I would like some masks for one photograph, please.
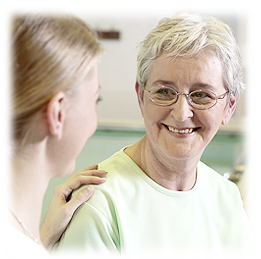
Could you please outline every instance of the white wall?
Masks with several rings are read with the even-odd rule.
[[[95,29],[106,30],[114,29],[121,32],[120,40],[101,40],[101,45],[105,51],[100,64],[100,74],[101,96],[103,100],[97,107],[99,120],[99,124],[127,125],[128,126],[143,125],[143,120],[139,109],[135,91],[136,68],[137,46],[158,23],[163,17],[176,15],[176,7],[160,6],[136,6],[88,6],[82,7],[68,6],[63,8],[76,14],[83,19]]]

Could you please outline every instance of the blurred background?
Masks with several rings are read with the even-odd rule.
[[[99,124],[96,133],[89,139],[77,160],[75,172],[94,164],[98,163],[107,158],[123,147],[134,143],[142,137],[145,133],[143,121],[138,104],[135,90],[137,46],[145,37],[158,23],[163,18],[167,16],[173,16],[182,11],[194,12],[191,10],[175,10],[171,12],[167,8],[166,12],[161,12],[158,14],[146,12],[135,15],[113,15],[96,15],[84,14],[84,12],[74,13],[88,23],[99,34],[99,40],[104,51],[99,67],[102,102],[98,104],[97,109]],[[221,126],[217,134],[206,149],[201,160],[209,166],[228,179],[233,181],[239,185],[243,200],[245,192],[245,185],[242,179],[245,170],[246,156],[245,134],[246,130],[245,126],[246,122],[246,90],[240,99],[236,111],[229,124],[225,126]],[[228,24],[232,29],[236,38],[241,51],[245,71],[244,80],[247,81],[248,69],[246,57],[246,17],[236,13],[197,12],[197,13],[213,16]],[[43,205],[43,211],[42,215],[44,216],[55,186],[65,181],[68,177],[52,179],[45,197]]]

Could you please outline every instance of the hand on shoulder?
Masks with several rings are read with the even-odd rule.
[[[75,211],[79,206],[90,198],[93,193],[93,187],[89,184],[95,184],[95,185],[104,183],[106,181],[103,177],[107,176],[107,172],[103,170],[98,170],[98,165],[93,165],[78,172],[70,176],[66,182],[62,184],[57,186],[55,189],[50,203],[43,221],[40,227],[40,234],[43,246],[50,252],[54,245],[60,238],[65,230],[73,215]],[[88,185],[79,192],[73,197],[71,199],[71,192],[83,185]]]

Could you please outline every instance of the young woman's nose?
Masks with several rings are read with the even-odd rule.
[[[175,118],[176,121],[180,122],[184,122],[188,119],[193,117],[193,107],[189,104],[186,96],[184,95],[179,95],[178,98],[177,102],[171,105],[172,109],[171,111],[171,115]]]

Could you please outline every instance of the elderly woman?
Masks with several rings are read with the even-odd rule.
[[[4,257],[13,258],[25,257],[38,258],[44,251],[42,244],[48,251],[60,237],[71,218],[74,211],[80,204],[88,199],[93,191],[92,187],[86,187],[68,203],[66,199],[72,191],[83,183],[88,184],[98,184],[104,182],[105,171],[97,170],[97,165],[87,168],[74,175],[64,184],[57,187],[54,193],[50,207],[41,227],[41,235],[39,229],[43,198],[50,179],[72,173],[75,166],[76,158],[81,151],[86,141],[95,132],[97,125],[96,104],[99,97],[98,66],[98,59],[100,48],[93,32],[87,25],[77,18],[68,16],[28,15],[18,15],[14,17],[12,25],[13,63],[12,77],[13,81],[12,104],[12,149],[9,201],[8,200],[10,226],[5,234]]]
[[[200,161],[203,152],[222,124],[228,123],[235,109],[242,87],[240,54],[235,40],[229,27],[216,19],[187,14],[183,14],[175,17],[162,20],[156,28],[152,30],[141,44],[138,56],[138,70],[136,88],[137,96],[146,127],[146,135],[138,142],[121,150],[100,164],[98,168],[109,170],[105,185],[95,187],[94,196],[77,211],[59,244],[58,251],[79,248],[84,251],[133,253],[143,251],[155,252],[202,251],[237,251],[245,247],[247,240],[247,221],[238,189],[233,183],[225,179]]]

